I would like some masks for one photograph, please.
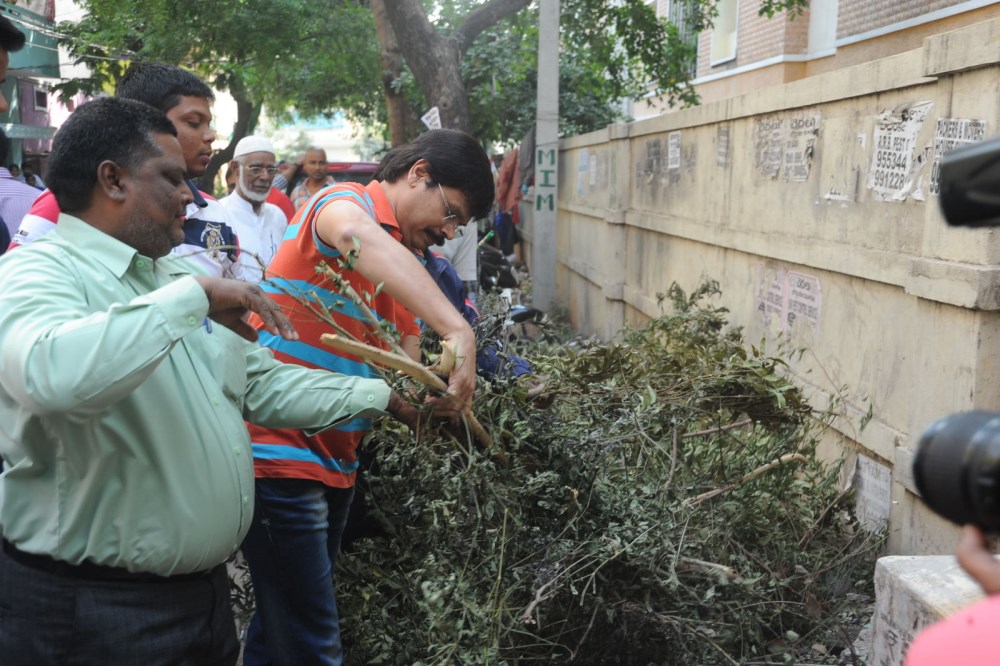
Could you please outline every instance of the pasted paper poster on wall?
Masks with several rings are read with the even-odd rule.
[[[676,170],[680,168],[681,164],[681,133],[678,131],[668,133],[668,151],[667,166],[668,170]]]
[[[816,114],[797,115],[788,119],[788,128],[785,134],[785,145],[783,153],[782,170],[782,179],[787,182],[805,182],[808,178],[816,140],[819,129],[820,115]]]
[[[757,292],[757,309],[765,326],[770,326],[772,319],[776,318],[781,331],[786,336],[790,334],[796,322],[801,319],[807,322],[814,331],[818,329],[822,303],[821,285],[817,277],[781,269],[772,275],[766,273],[762,263],[758,267]]]
[[[729,125],[719,125],[717,129],[717,140],[716,163],[718,167],[727,168],[730,166],[730,141],[731,131]]]
[[[754,165],[768,178],[780,178],[787,182],[805,182],[808,178],[821,118],[818,111],[787,116],[775,116],[759,118],[754,121],[753,132]]]
[[[875,199],[885,201],[903,201],[914,192],[919,172],[926,163],[926,157],[923,153],[917,155],[915,150],[919,133],[934,103],[924,102],[903,104],[891,110],[886,110],[878,115],[873,133],[872,152],[867,181],[867,187],[875,192]]]
[[[870,531],[877,532],[885,527],[889,519],[891,504],[891,494],[892,476],[891,469],[866,456],[859,455],[857,459],[856,494],[856,514],[860,523]]]
[[[982,141],[986,135],[987,125],[985,120],[950,118],[939,118],[937,123],[934,141],[934,159],[931,171],[929,189],[931,194],[939,195],[940,183],[939,172],[941,159],[944,154],[958,147]]]

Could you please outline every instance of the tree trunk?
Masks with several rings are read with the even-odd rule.
[[[455,40],[439,33],[430,23],[420,0],[396,0],[386,5],[387,13],[401,51],[422,92],[429,108],[438,106],[443,127],[468,131],[470,125],[466,95],[461,75],[460,56]]]
[[[386,105],[391,146],[395,147],[407,142],[411,115],[403,93],[394,87],[394,83],[400,79],[404,63],[387,15],[384,0],[372,0],[371,4],[375,19],[376,30],[380,46],[379,55],[383,71],[382,78]]]
[[[470,131],[470,125],[467,100],[460,64],[465,49],[483,30],[512,15],[529,5],[532,0],[492,0],[469,14],[453,35],[445,35],[437,31],[428,19],[421,0],[393,0],[384,6],[400,49],[425,98],[428,108],[438,106],[443,127]]]
[[[233,129],[233,133],[230,143],[221,151],[213,155],[205,172],[198,180],[199,186],[202,190],[211,194],[214,189],[214,183],[217,175],[222,166],[230,162],[235,151],[235,147],[240,140],[251,133],[259,117],[261,107],[260,103],[252,101],[243,81],[240,77],[234,76],[229,80],[229,91],[237,104],[237,118]]]

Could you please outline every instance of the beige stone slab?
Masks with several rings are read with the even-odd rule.
[[[891,556],[882,558],[877,562],[875,577],[876,604],[873,622],[873,639],[868,663],[884,666],[898,666],[902,664],[906,649],[920,630],[984,598],[983,593],[971,578],[961,570],[953,556]]]

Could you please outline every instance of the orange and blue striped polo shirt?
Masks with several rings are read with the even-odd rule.
[[[376,376],[372,369],[356,357],[341,354],[320,343],[320,334],[335,332],[312,313],[299,300],[319,301],[342,327],[362,341],[381,347],[386,347],[371,330],[354,304],[339,293],[329,279],[315,270],[318,264],[325,262],[344,277],[359,294],[374,294],[376,285],[355,271],[339,267],[336,261],[341,253],[318,238],[315,227],[316,218],[324,207],[334,201],[348,201],[357,205],[399,242],[401,235],[394,213],[379,184],[374,181],[366,186],[354,183],[337,183],[318,192],[294,216],[260,286],[279,304],[292,321],[300,336],[299,340],[291,341],[269,334],[254,317],[260,344],[270,348],[280,361],[363,377]],[[367,419],[357,419],[311,435],[295,429],[274,429],[248,424],[253,450],[256,478],[295,478],[317,480],[331,487],[350,487],[354,482],[357,467],[356,448],[372,423]],[[372,299],[371,308],[379,319],[388,321],[405,335],[420,335],[415,316],[383,291]]]

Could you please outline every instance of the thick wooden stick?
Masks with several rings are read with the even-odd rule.
[[[321,341],[336,350],[347,353],[388,368],[402,372],[431,388],[444,392],[448,388],[443,380],[425,367],[405,356],[360,342],[346,338],[338,334],[321,334]]]
[[[402,372],[425,385],[441,392],[446,392],[447,386],[443,380],[425,367],[405,356],[388,351],[334,334],[323,334],[320,341],[336,350],[356,356],[370,362]],[[476,418],[471,411],[463,414],[473,435],[488,447],[493,448],[493,440]],[[506,456],[501,452],[496,453],[506,462]]]
[[[696,506],[706,500],[733,489],[759,476],[776,467],[792,462],[808,463],[808,459],[802,454],[795,453],[793,454],[787,454],[750,472],[735,482],[731,483],[726,486],[709,491],[701,494],[689,501],[689,506]]]
[[[738,573],[733,568],[716,563],[690,558],[681,557],[678,562],[675,568],[679,572],[698,572],[719,574],[730,580],[734,580],[738,578]]]

